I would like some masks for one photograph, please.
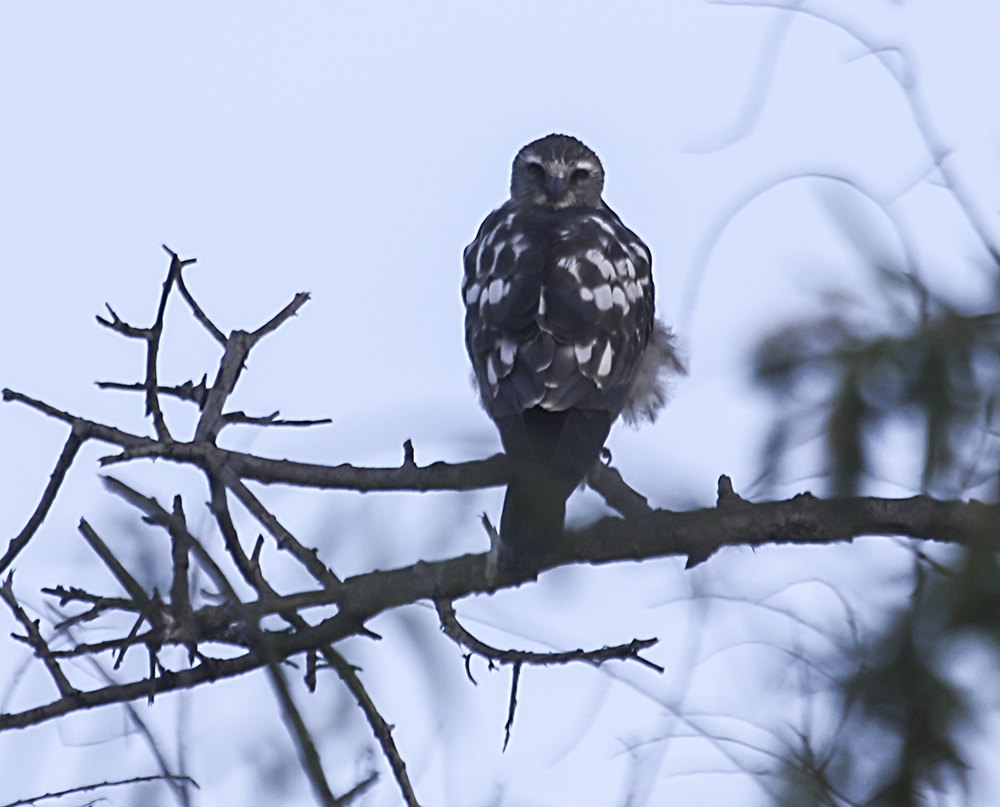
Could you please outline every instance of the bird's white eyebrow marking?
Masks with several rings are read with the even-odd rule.
[[[594,163],[588,160],[579,161],[576,165],[579,168],[590,171],[594,171],[598,168]]]
[[[610,372],[612,367],[613,351],[610,341],[608,342],[603,353],[597,372],[597,376],[607,376]]]
[[[605,284],[594,289],[593,294],[594,300],[597,307],[600,311],[607,311],[612,307],[613,301],[613,296],[610,285]]]

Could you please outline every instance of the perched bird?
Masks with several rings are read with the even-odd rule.
[[[596,154],[574,137],[555,133],[524,146],[513,161],[510,200],[485,218],[474,241],[465,249],[462,293],[466,308],[465,339],[483,406],[496,425],[512,468],[500,523],[500,556],[506,568],[520,568],[562,536],[566,499],[585,478],[600,455],[612,423],[621,414],[627,422],[652,421],[665,402],[664,376],[681,370],[670,331],[654,318],[654,292],[649,249],[602,200],[604,169]]]

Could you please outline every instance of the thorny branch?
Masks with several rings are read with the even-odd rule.
[[[681,555],[693,566],[727,545],[758,546],[770,543],[827,544],[865,535],[898,535],[999,548],[1000,506],[976,502],[938,501],[922,495],[906,500],[855,498],[820,500],[806,493],[787,501],[750,503],[737,496],[727,478],[720,479],[718,506],[684,513],[654,509],[608,464],[596,464],[587,481],[622,517],[608,515],[546,550],[529,571],[494,573],[486,553],[361,574],[342,580],[278,520],[247,482],[362,491],[468,490],[505,484],[509,470],[502,454],[472,463],[417,465],[412,443],[406,441],[402,465],[393,469],[314,465],[230,451],[214,445],[218,433],[227,423],[252,422],[264,426],[284,425],[275,415],[255,419],[224,409],[254,345],[296,314],[309,297],[302,292],[267,323],[253,332],[235,330],[227,338],[203,312],[183,283],[182,270],[191,263],[173,254],[153,327],[133,328],[114,314],[101,323],[125,336],[147,341],[145,380],[140,384],[104,384],[105,388],[143,390],[156,437],[138,435],[67,412],[19,392],[3,389],[3,401],[19,402],[67,425],[71,431],[36,509],[0,559],[3,573],[38,532],[81,445],[91,439],[113,446],[118,452],[101,460],[104,465],[159,458],[198,469],[208,482],[210,508],[224,541],[218,561],[189,527],[179,496],[169,509],[111,476],[103,478],[108,489],[139,510],[146,522],[168,532],[172,575],[168,600],[145,590],[84,518],[78,530],[125,591],[125,597],[58,585],[43,592],[84,610],[61,617],[57,630],[116,614],[130,617],[132,630],[113,639],[54,648],[16,600],[12,574],[8,574],[0,593],[27,634],[20,637],[45,664],[59,691],[59,699],[15,713],[0,714],[0,731],[33,725],[74,712],[189,688],[265,668],[283,681],[280,665],[295,656],[306,655],[306,684],[314,688],[318,656],[337,673],[364,713],[409,806],[418,804],[389,724],[377,710],[354,668],[333,645],[349,636],[374,636],[366,624],[381,612],[428,599],[436,603],[444,631],[459,644],[493,664],[511,664],[515,670],[506,732],[511,728],[521,665],[630,660],[661,670],[639,654],[656,640],[641,640],[593,651],[542,653],[492,648],[471,635],[458,622],[452,602],[467,595],[520,585],[548,569],[571,563],[603,563]],[[213,384],[159,386],[156,366],[169,294],[176,285],[201,324],[225,347]],[[248,556],[228,508],[231,493],[286,553],[310,573],[319,586],[279,595],[261,572],[261,555],[267,545],[261,536]],[[143,645],[149,654],[148,674],[82,691],[73,687],[61,670],[57,659],[113,653],[119,665],[128,647]],[[370,777],[340,799],[334,798],[323,776],[319,755],[288,691],[275,685],[310,779],[323,804],[345,804],[375,780]],[[201,413],[192,441],[172,437],[158,403],[161,393],[194,403]],[[160,663],[158,652],[169,644],[188,648],[188,665],[172,670]],[[214,583],[215,592],[191,592],[191,556]],[[208,656],[209,642],[235,650],[223,658]],[[242,578],[254,595],[241,600],[233,581]],[[263,618],[277,614],[286,625],[265,629]],[[312,622],[303,615],[310,609],[334,607]],[[300,426],[324,421],[290,421]]]
[[[468,632],[459,622],[452,602],[446,598],[436,598],[435,603],[443,632],[460,645],[491,662],[502,664],[557,665],[577,661],[585,662],[598,666],[606,661],[614,659],[623,660],[632,659],[661,673],[665,670],[660,666],[640,656],[639,652],[656,644],[658,639],[636,639],[625,645],[607,646],[595,651],[576,650],[561,652],[536,652],[516,650],[501,650],[487,645]]]
[[[107,788],[166,780],[171,781],[184,781],[198,788],[197,782],[187,775],[173,776],[166,776],[161,774],[137,777],[123,780],[109,781],[76,787],[20,800],[3,805],[3,807],[24,807],[45,800],[59,799],[69,795]]]
[[[71,699],[75,698],[78,692],[70,683],[53,656],[47,643],[40,633],[38,620],[31,620],[18,603],[13,592],[11,572],[0,588],[0,596],[12,611],[17,621],[25,628],[27,635],[22,637],[13,634],[13,638],[23,641],[33,648],[35,656],[42,659],[54,681],[61,696]]]
[[[489,646],[468,632],[459,622],[452,601],[446,598],[435,598],[435,604],[443,632],[458,644],[467,648],[471,652],[465,655],[466,674],[472,683],[476,683],[471,673],[470,664],[472,653],[487,659],[491,670],[495,668],[494,662],[513,665],[511,690],[503,749],[505,750],[509,742],[516,706],[516,698],[521,669],[524,664],[544,666],[563,664],[575,661],[582,661],[598,666],[609,659],[632,659],[661,673],[664,668],[640,656],[639,652],[656,644],[658,639],[635,639],[628,644],[611,647],[606,646],[596,651],[586,651],[579,649],[573,651],[544,653],[514,650],[502,650]]]

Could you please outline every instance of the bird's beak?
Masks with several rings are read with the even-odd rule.
[[[560,198],[568,189],[568,185],[564,177],[557,175],[553,175],[546,181],[545,186],[548,193],[553,200]]]

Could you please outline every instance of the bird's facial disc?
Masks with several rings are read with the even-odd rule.
[[[519,201],[553,209],[563,209],[573,207],[597,207],[601,205],[601,192],[603,188],[603,171],[600,161],[586,146],[572,138],[554,135],[525,147],[515,160],[512,175],[512,197]]]
[[[576,161],[545,161],[532,155],[526,155],[524,159],[523,172],[525,181],[522,187],[522,191],[531,191],[527,195],[534,204],[555,209],[582,206],[595,206],[599,203],[601,190],[599,165],[590,160],[584,159]]]

